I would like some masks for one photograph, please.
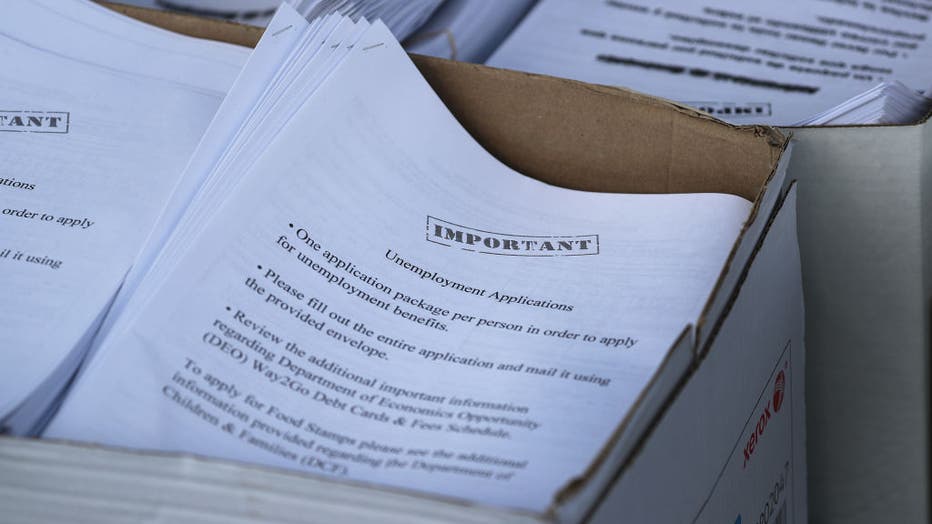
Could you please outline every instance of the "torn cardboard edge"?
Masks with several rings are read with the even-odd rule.
[[[794,181],[786,179],[792,145],[787,139],[782,146],[779,161],[760,189],[750,214],[736,240],[695,326],[687,326],[667,352],[651,379],[595,457],[582,474],[570,480],[557,492],[547,513],[548,519],[557,516],[561,505],[579,495],[609,461],[610,457],[625,447],[621,441],[626,437],[635,441],[631,451],[621,457],[621,464],[613,478],[617,480],[631,461],[635,451],[649,436],[651,430],[673,402],[692,374],[697,370],[715,342],[715,337],[729,314],[776,217],[781,210]],[[688,340],[691,358],[687,367],[679,371],[671,364],[678,350]],[[668,391],[662,390],[661,382],[669,373],[673,373],[674,386]],[[650,420],[645,428],[632,428],[632,421],[647,416]],[[644,405],[651,401],[657,402],[657,395],[662,397],[659,404],[652,411]],[[706,326],[709,320],[715,322],[710,326]]]
[[[605,482],[600,494],[599,499],[611,490],[612,485],[625,474],[629,467],[638,457],[669,408],[676,400],[686,385],[699,369],[705,356],[709,352],[707,347],[701,355],[694,359],[688,369],[678,377],[672,389],[668,393],[659,409],[652,414],[646,428],[638,437],[630,453],[623,457],[620,465],[611,476],[611,480]],[[797,182],[793,179],[780,189],[779,196],[773,208],[764,221],[761,233],[747,262],[745,270],[740,273],[741,280],[729,299],[727,309],[721,316],[721,322],[717,323],[716,329],[707,344],[711,346],[715,340],[715,335],[727,316],[738,297],[744,282],[747,278],[751,267],[758,256],[768,235],[778,216],[783,210],[790,191]],[[580,488],[580,483],[568,484],[555,500],[564,500],[573,496],[574,492]],[[597,505],[592,505],[586,513],[583,522],[587,521],[597,509]],[[598,460],[603,461],[612,449],[605,448],[599,455]],[[586,473],[594,475],[594,470]]]
[[[623,474],[668,408],[674,402],[689,379],[699,368],[710,351],[718,333],[737,299],[753,265],[777,216],[781,211],[795,180],[787,180],[786,172],[791,155],[787,154],[774,169],[755,204],[755,208],[736,241],[728,261],[725,265],[696,326],[687,326],[665,356],[663,361],[635,402],[583,474],[571,480],[555,495],[553,503],[548,510],[548,518],[557,515],[560,506],[582,492],[587,484],[608,464],[613,451],[619,450],[621,441],[626,436],[635,440],[633,448],[621,457],[621,463],[603,490],[608,490],[612,482]],[[691,358],[688,366],[677,374],[676,370],[670,363],[687,335],[693,335],[690,340]],[[657,387],[663,375],[673,372],[673,386],[668,392]],[[645,428],[636,428],[634,435],[630,430],[631,420],[639,416],[650,418]],[[642,408],[655,394],[662,397],[660,404],[653,411]],[[706,318],[715,321],[705,333]]]
[[[591,513],[597,505],[598,497],[593,500],[573,501],[575,497],[583,495],[589,484],[599,475],[605,475],[607,466],[609,479],[616,479],[624,473],[626,465],[665,411],[667,406],[672,403],[690,372],[695,367],[694,334],[693,325],[685,327],[664,357],[661,363],[624,417],[584,471],[576,477],[568,480],[554,496],[545,516],[555,521],[563,511],[563,505],[574,502],[588,508],[583,510],[583,514]],[[598,492],[603,494],[610,489],[612,480],[608,480]],[[618,463],[618,467],[612,468],[611,463]],[[623,442],[626,436],[629,442]]]
[[[760,189],[750,213],[738,235],[720,274],[696,322],[696,348],[697,358],[708,352],[717,329],[724,321],[723,313],[729,301],[733,300],[740,288],[746,274],[749,270],[751,257],[759,248],[757,244],[765,238],[765,228],[771,212],[778,203],[783,200],[788,189],[788,173],[793,145],[788,139],[783,145],[779,159],[773,170]],[[708,325],[710,321],[717,322],[712,327]]]

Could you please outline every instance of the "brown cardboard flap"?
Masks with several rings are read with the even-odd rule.
[[[460,122],[487,150],[517,171],[555,185],[593,191],[640,193],[719,192],[739,195],[753,201],[776,164],[785,138],[778,131],[760,126],[736,127],[676,104],[626,90],[422,56],[412,55],[413,62]],[[107,3],[108,7],[145,22],[188,35],[253,47],[262,35],[262,28]]]
[[[418,68],[465,128],[492,154],[522,173],[556,185],[594,191],[645,193],[716,192],[736,194],[753,201],[775,165],[785,137],[765,127],[734,127],[662,100],[620,89],[421,56],[412,56]]]

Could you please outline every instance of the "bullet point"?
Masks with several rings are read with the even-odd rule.
[[[291,228],[295,227],[293,225],[293,223],[289,223],[289,227]]]
[[[231,311],[231,309],[228,305],[226,308],[227,311]]]
[[[262,270],[262,266],[260,265],[259,265],[256,267],[260,270]]]

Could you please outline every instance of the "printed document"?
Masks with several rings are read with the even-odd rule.
[[[0,92],[4,93],[0,116],[0,305],[0,427],[10,424],[5,419],[47,383],[58,389],[66,382],[148,233],[162,209],[209,122],[249,53],[242,48],[187,38],[131,22],[99,6],[72,0],[15,0],[4,2],[0,26],[0,52],[5,60],[0,72]]]
[[[690,105],[732,122],[791,125],[836,106],[883,81],[899,81],[912,89],[923,90],[932,85],[932,53],[929,46],[930,6],[927,2],[878,2],[830,0],[790,0],[781,2],[749,3],[726,0],[695,2],[684,0],[542,0],[488,61],[493,66],[572,78],[593,83],[622,86]]]
[[[634,195],[589,193],[553,187],[511,171],[481,148],[443,106],[384,25],[329,16],[310,24],[283,6],[191,161],[204,172],[190,173],[189,207],[176,214],[171,231],[152,239],[160,245],[96,344],[97,349],[46,432],[46,436],[222,457],[513,508],[544,510],[561,487],[585,471],[642,393],[685,328],[697,320],[750,210],[749,201],[720,194]]]

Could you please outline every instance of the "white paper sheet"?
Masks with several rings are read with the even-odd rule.
[[[5,1],[0,26],[0,53],[5,67],[0,68],[0,203],[0,353],[0,422],[51,374],[93,330],[113,297],[224,94],[240,70],[233,60],[246,58],[246,51],[175,36],[178,42],[167,48],[158,33],[95,11],[101,8],[72,0],[38,1]]]
[[[883,124],[912,123],[919,121],[932,107],[932,100],[921,93],[906,86],[899,82],[882,82],[876,86],[826,111],[795,124],[797,126],[848,125]]]
[[[589,82],[626,87],[689,104],[731,122],[790,125],[831,108],[885,80],[897,80],[916,90],[932,84],[931,56],[929,46],[929,6],[922,2],[851,2],[816,0],[790,0],[785,2],[749,4],[726,0],[696,3],[685,0],[542,0],[489,61],[489,65],[573,78]]]

